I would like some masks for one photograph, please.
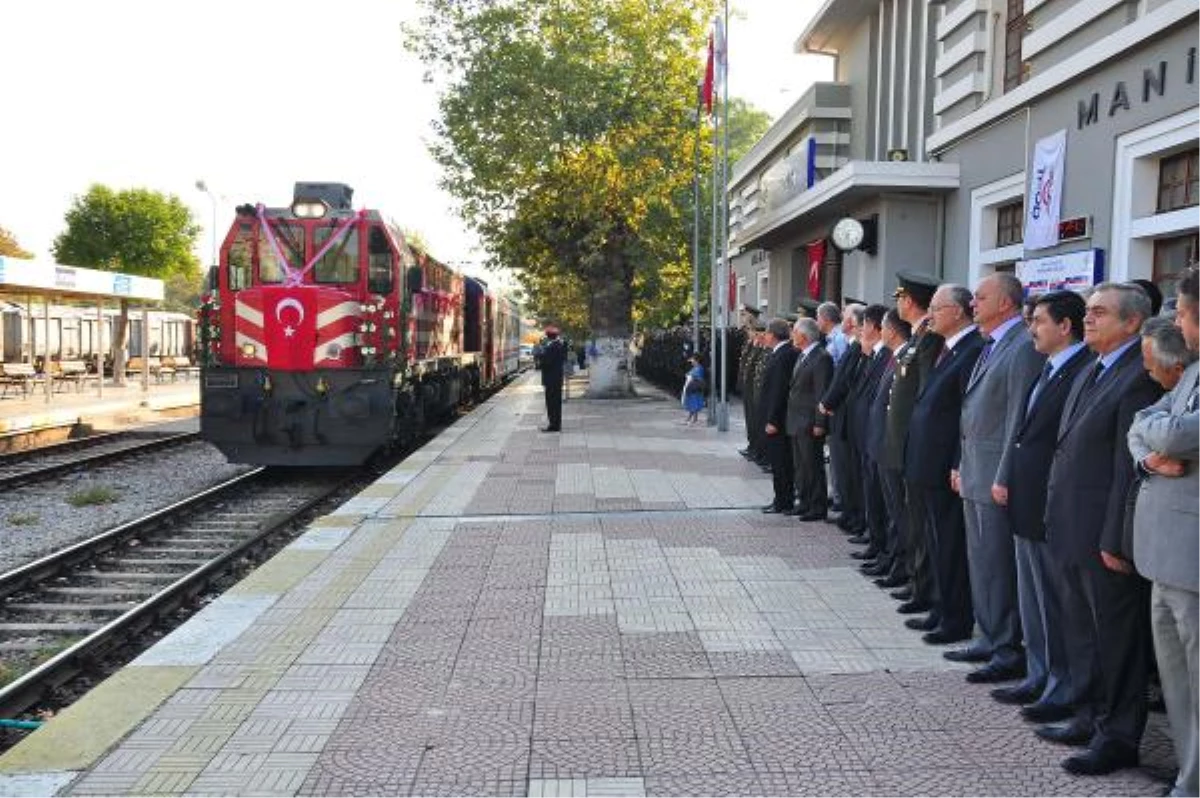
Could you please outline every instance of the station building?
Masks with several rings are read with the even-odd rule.
[[[730,186],[730,250],[738,302],[757,306],[771,314],[791,312],[802,298],[878,301],[890,296],[897,270],[917,269],[970,285],[994,271],[1014,271],[1031,285],[1048,274],[1078,288],[1102,279],[1151,278],[1169,295],[1174,276],[1197,256],[1197,1],[1184,0],[828,0],[796,41],[797,52],[824,53],[835,59],[834,82],[814,84],[733,168]],[[1031,214],[1041,221],[1037,239],[1025,240]],[[1047,214],[1046,200],[1053,200],[1056,219]],[[1047,144],[1059,145],[1047,161]]]

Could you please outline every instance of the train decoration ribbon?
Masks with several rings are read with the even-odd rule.
[[[304,277],[323,256],[329,251],[354,224],[366,217],[366,210],[360,210],[337,227],[334,232],[325,243],[305,264],[301,269],[294,268],[283,253],[266,214],[265,206],[260,203],[256,207],[257,216],[270,244],[285,272],[284,284],[289,287],[301,286]]]

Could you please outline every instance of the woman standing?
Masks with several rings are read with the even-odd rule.
[[[705,380],[706,372],[703,363],[703,355],[697,353],[688,358],[692,365],[685,379],[682,397],[682,403],[688,415],[684,423],[690,426],[696,425],[698,418],[698,414],[705,406]]]

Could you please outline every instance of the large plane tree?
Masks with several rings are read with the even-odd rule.
[[[627,350],[636,300],[653,301],[663,282],[689,280],[690,220],[687,216],[696,131],[694,116],[701,49],[715,5],[706,0],[421,0],[422,18],[408,29],[407,44],[423,61],[440,90],[440,116],[431,150],[445,172],[442,180],[496,262],[516,271],[536,312],[546,321],[583,317],[598,351],[590,366],[592,396],[617,395],[628,392]],[[573,301],[587,307],[565,307]]]

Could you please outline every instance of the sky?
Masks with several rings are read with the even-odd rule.
[[[239,203],[286,205],[296,180],[343,182],[354,187],[354,207],[371,207],[422,235],[438,258],[477,273],[484,254],[455,212],[453,200],[438,188],[439,169],[426,150],[437,105],[433,89],[422,82],[420,63],[401,46],[400,23],[418,12],[414,0],[172,0],[38,0],[34,2],[0,2],[5,77],[0,142],[0,223],[37,257],[46,259],[73,198],[97,182],[115,189],[146,188],[177,196],[190,206],[203,229],[195,251],[202,263],[210,263],[214,228],[222,238]],[[816,80],[832,80],[832,61],[822,56],[793,54],[794,42],[820,4],[817,0],[732,0],[729,31],[730,91],[777,118]],[[195,187],[203,179],[209,194]]]

